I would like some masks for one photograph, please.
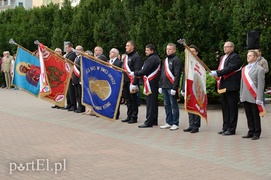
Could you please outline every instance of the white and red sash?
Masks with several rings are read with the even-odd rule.
[[[246,66],[242,69],[242,74],[243,80],[246,86],[251,94],[256,101],[257,95],[257,87],[255,86],[248,73],[248,70]],[[265,114],[266,112],[265,108],[263,104],[259,105],[257,105],[260,113],[259,115],[261,116]]]
[[[169,68],[168,62],[168,58],[166,58],[164,62],[164,66],[166,75],[170,82],[173,84],[175,79],[174,75],[172,73]]]
[[[76,76],[79,77],[80,77],[80,71],[78,69],[76,65],[73,66],[73,71]]]
[[[152,93],[151,88],[149,82],[150,81],[152,80],[157,76],[160,69],[160,64],[157,69],[148,76],[144,75],[146,76],[143,76],[144,87],[143,94],[148,95]]]
[[[224,67],[225,60],[226,60],[228,56],[226,55],[225,54],[220,62],[219,67],[218,65],[218,70],[222,70]],[[225,79],[236,73],[242,69],[240,68],[228,74],[224,75],[223,76],[224,80]],[[219,90],[220,85],[220,81],[222,76],[220,77],[218,77],[216,78],[217,82],[217,89]]]
[[[130,80],[131,85],[132,84],[134,80],[134,77],[130,75],[131,71],[128,65],[128,55],[126,55],[124,59],[124,69],[126,72],[126,73]]]

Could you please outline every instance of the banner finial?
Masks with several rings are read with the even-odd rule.
[[[184,45],[185,47],[186,43],[186,40],[184,39],[181,39],[177,40],[177,42]]]
[[[34,44],[39,45],[40,43],[37,39],[36,41],[35,39]]]
[[[17,44],[11,37],[9,40],[10,45],[11,44],[17,45]]]
[[[177,40],[177,42],[184,45],[185,47],[186,43],[186,40],[184,39],[181,39]]]

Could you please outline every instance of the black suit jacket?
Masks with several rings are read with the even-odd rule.
[[[72,75],[72,84],[79,84],[80,82],[81,72],[79,77],[78,78],[75,74],[73,70]],[[80,65],[81,63],[80,62],[81,56],[77,56],[74,62],[74,63],[78,65],[77,67],[75,64],[76,67],[79,71],[80,73]]]
[[[121,61],[117,58],[113,63],[113,65],[121,68],[122,66],[122,61]]]
[[[75,52],[73,51],[72,51],[68,53],[65,57],[73,62],[74,62],[74,61],[77,56]]]
[[[221,70],[218,70],[217,73],[218,77],[221,77],[220,84],[220,89],[226,88],[226,91],[239,91],[240,89],[241,71],[242,70],[240,70],[234,74],[229,76],[230,77],[225,77],[225,75],[229,74],[241,68],[242,64],[241,58],[240,57],[237,53],[233,52],[225,59],[224,66],[225,67]],[[220,60],[221,61],[223,57],[223,55]]]
[[[100,55],[95,58],[97,58],[106,62],[109,60],[107,58],[104,54],[100,54]]]
[[[142,69],[138,71],[135,71],[134,74],[136,76],[144,76],[144,75],[148,76],[152,73],[157,69],[161,62],[161,61],[158,55],[154,53],[152,54],[150,54],[144,63]],[[158,74],[155,78],[150,81],[149,80],[150,86],[154,87],[158,87],[159,83],[160,75],[160,69],[158,73]]]

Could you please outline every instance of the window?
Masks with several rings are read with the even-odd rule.
[[[19,7],[23,7],[23,2],[19,2],[18,5]]]

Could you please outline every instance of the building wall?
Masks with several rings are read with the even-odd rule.
[[[25,9],[29,9],[32,8],[32,0],[0,0],[0,11],[6,10],[7,9],[14,8],[20,5],[21,3],[22,5]]]
[[[62,5],[60,4],[64,3],[64,0],[0,0],[0,11],[1,11],[19,6],[20,3],[22,3],[25,9],[29,9],[34,7],[38,7],[43,5],[46,6],[52,2],[53,3]],[[80,0],[70,0],[72,6],[77,6],[80,2]]]

